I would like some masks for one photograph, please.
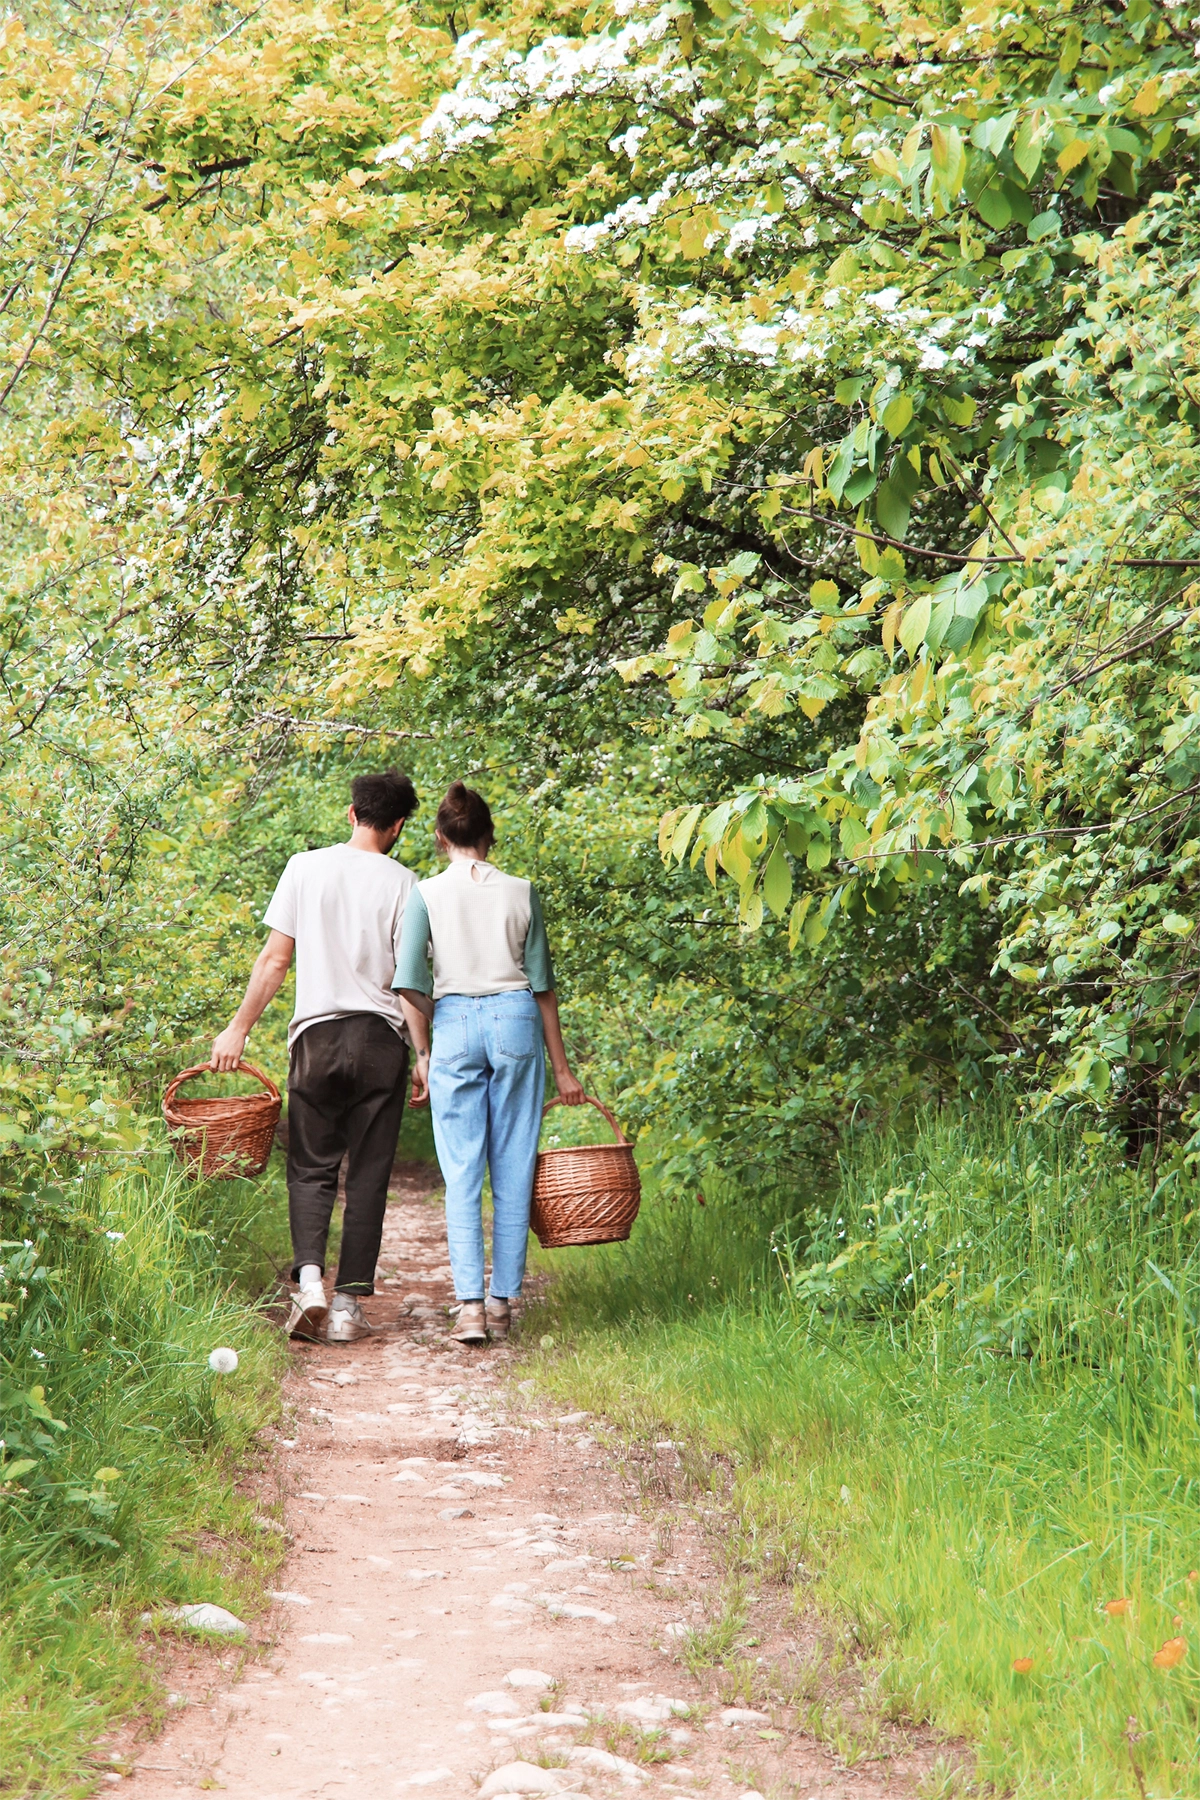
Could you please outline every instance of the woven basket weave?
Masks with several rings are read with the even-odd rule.
[[[265,1074],[249,1062],[241,1062],[239,1070],[255,1077],[267,1092],[215,1098],[177,1098],[179,1088],[190,1079],[211,1072],[209,1064],[193,1066],[175,1077],[164,1094],[162,1109],[178,1155],[193,1178],[224,1179],[258,1176],[267,1165],[281,1109],[281,1092]]]
[[[626,1241],[640,1205],[640,1179],[632,1149],[611,1111],[597,1100],[588,1100],[612,1126],[618,1142],[612,1145],[552,1148],[539,1153],[536,1164],[530,1223],[543,1248]],[[555,1098],[547,1103],[543,1113],[562,1102]]]

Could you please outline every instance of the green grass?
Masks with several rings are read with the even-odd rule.
[[[88,1759],[98,1737],[117,1720],[162,1705],[153,1669],[139,1646],[141,1612],[162,1604],[211,1599],[248,1618],[261,1606],[263,1582],[279,1558],[283,1539],[254,1521],[277,1510],[269,1483],[258,1497],[243,1478],[262,1460],[254,1436],[276,1413],[283,1344],[257,1313],[255,1303],[287,1256],[286,1203],[278,1158],[261,1182],[191,1183],[163,1156],[110,1175],[86,1175],[60,1189],[33,1191],[5,1201],[0,1299],[7,1307],[0,1344],[0,1423],[9,1478],[0,1489],[0,1566],[4,1613],[0,1647],[0,1794],[68,1796],[92,1791]],[[223,1378],[208,1370],[208,1354],[220,1344],[238,1351],[239,1369]]]
[[[846,1158],[830,1205],[782,1195],[709,1194],[706,1208],[651,1196],[629,1246],[545,1256],[559,1276],[541,1323],[557,1340],[544,1362],[545,1381],[636,1435],[684,1440],[683,1483],[719,1507],[731,1592],[748,1582],[781,1582],[825,1621],[827,1671],[848,1653],[859,1663],[870,1708],[968,1741],[974,1778],[1007,1794],[1099,1799],[1200,1795],[1200,1578],[1197,1322],[1200,1312],[1193,1185],[1175,1170],[1159,1181],[1120,1165],[1109,1148],[991,1113],[966,1124],[927,1117],[907,1136],[874,1133]],[[793,1701],[835,1743],[838,1724],[825,1726],[822,1670]],[[1178,1667],[1155,1667],[1154,1653],[1176,1636],[1189,1646]],[[746,1664],[744,1695],[781,1677]],[[707,1652],[739,1674],[724,1638]],[[1129,1610],[1110,1616],[1105,1603],[1125,1599]]]

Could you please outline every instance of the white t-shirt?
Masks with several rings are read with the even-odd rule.
[[[263,918],[267,926],[296,940],[296,1004],[288,1035],[289,1048],[309,1025],[351,1014],[376,1013],[408,1040],[398,999],[391,989],[405,906],[418,880],[412,871],[387,856],[344,843],[291,856]]]

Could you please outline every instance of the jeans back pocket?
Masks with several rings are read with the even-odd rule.
[[[512,1059],[531,1059],[542,1055],[544,1050],[540,1012],[533,998],[530,994],[526,1004],[507,1004],[497,1009],[493,1024],[492,1034],[499,1054]]]

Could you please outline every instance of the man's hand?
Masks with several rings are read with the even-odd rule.
[[[413,1069],[410,1106],[416,1108],[423,1107],[429,1103],[429,1085],[428,1081],[429,1063],[429,1053],[426,1051],[417,1053]]]
[[[210,1061],[210,1069],[219,1072],[231,1072],[238,1069],[247,1039],[247,1034],[232,1022],[214,1041]]]
[[[586,1103],[587,1098],[585,1089],[567,1066],[561,1071],[555,1070],[554,1075],[558,1098],[567,1106],[575,1106]]]

